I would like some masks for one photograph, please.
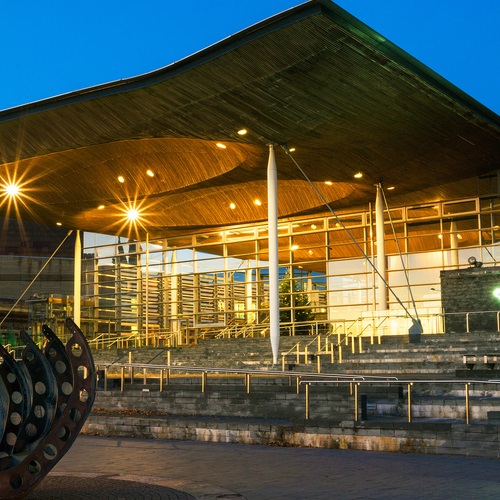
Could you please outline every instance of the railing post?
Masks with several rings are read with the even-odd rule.
[[[333,364],[335,361],[334,349],[334,345],[332,341],[330,344],[330,349],[331,363]]]
[[[306,383],[305,386],[305,419],[308,420],[309,418],[309,383]]]
[[[354,421],[357,422],[359,417],[358,398],[358,388],[359,384],[358,383],[354,383]]]
[[[469,425],[470,416],[469,397],[469,383],[466,383],[465,386],[465,416],[466,424]]]
[[[284,373],[285,369],[285,356],[286,355],[282,354],[282,370]]]
[[[120,391],[122,392],[124,391],[125,377],[125,367],[123,366],[121,367],[120,382]]]
[[[201,383],[201,392],[204,393],[206,388],[207,380],[207,372],[205,371],[202,372]]]
[[[411,382],[407,384],[407,401],[408,399],[407,408],[407,414],[408,422],[410,423],[412,420],[412,409],[411,392],[412,384]]]
[[[321,373],[321,357],[318,353],[317,355],[317,372],[318,374]]]
[[[296,394],[299,394],[300,392],[300,380],[301,380],[300,376],[297,376],[296,379]]]
[[[107,367],[105,367],[104,370],[104,391],[107,391]]]
[[[351,350],[354,355],[355,352],[355,341],[353,336],[351,334]]]
[[[163,392],[164,373],[164,369],[160,369],[160,374],[159,387],[159,391],[162,392]]]
[[[246,393],[249,394],[250,394],[251,380],[251,375],[252,374],[248,373],[246,375]]]
[[[299,364],[300,364],[300,346],[298,342],[296,346],[297,347],[296,352],[297,350],[296,355],[296,363]]]
[[[469,312],[467,312],[466,315],[466,333],[470,333],[469,328]]]
[[[342,346],[340,343],[338,346],[338,355],[339,361],[338,359],[339,364],[342,364],[343,360],[342,353]]]
[[[358,351],[360,354],[363,353],[362,341],[362,337],[361,334],[358,338]]]
[[[305,364],[309,364],[308,361],[308,348],[309,347],[305,346],[304,351],[304,356]]]
[[[143,385],[147,385],[147,369],[145,366],[143,369]]]

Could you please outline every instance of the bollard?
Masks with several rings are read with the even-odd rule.
[[[321,373],[321,357],[318,353],[317,358],[317,372],[318,374]]]
[[[163,392],[164,373],[164,369],[160,369],[160,374],[159,387],[159,391],[162,392]]]
[[[143,385],[147,385],[147,370],[144,366],[143,371]]]
[[[246,376],[246,393],[249,394],[250,394],[251,378],[251,374],[247,373]]]
[[[203,370],[201,379],[202,385],[201,390],[203,394],[205,392],[207,381],[207,372]]]
[[[354,421],[357,422],[359,417],[358,398],[358,388],[359,384],[355,382],[354,387]]]
[[[342,364],[343,360],[342,355],[342,346],[343,345],[339,344],[338,349],[338,360],[339,364]]]

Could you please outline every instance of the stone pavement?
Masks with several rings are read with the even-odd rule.
[[[100,498],[170,498],[189,499],[244,498],[249,500],[284,499],[389,499],[393,498],[418,499],[467,499],[500,498],[500,460],[472,457],[402,454],[309,448],[292,448],[216,443],[95,437],[80,435],[66,456],[60,461],[42,484],[28,497],[41,499]]]

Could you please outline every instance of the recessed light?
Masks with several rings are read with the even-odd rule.
[[[262,205],[262,201],[261,203],[260,199],[256,199],[255,198],[254,203],[256,206],[260,206]]]
[[[124,183],[125,182],[125,178],[124,177],[120,175],[121,176],[117,176],[119,177],[117,178],[120,183]]]
[[[100,210],[101,210],[105,208],[105,205],[100,205],[97,207],[99,211]]]
[[[62,226],[62,223],[60,222],[56,222],[57,227],[58,226]]]
[[[234,210],[236,208],[236,204],[233,202],[231,202],[229,206],[230,208],[230,209]]]
[[[238,135],[242,135],[240,136],[246,135],[248,131],[246,130],[248,129],[243,128],[237,131]]]
[[[155,174],[154,173],[151,169],[148,169],[146,172],[146,174],[150,177],[154,177]]]
[[[12,183],[4,187],[4,189],[8,196],[13,197],[15,197],[19,192],[19,186],[15,184]]]
[[[299,247],[299,245],[295,244],[291,246],[291,250],[293,251],[298,249]]]
[[[226,149],[226,145],[223,145],[225,144],[218,142],[220,143],[216,143],[216,146],[221,149]]]
[[[139,212],[135,209],[129,209],[127,212],[127,218],[132,221],[137,219],[139,216]]]
[[[358,179],[363,177],[363,174],[360,172],[359,172],[354,175],[355,176],[353,177]]]
[[[294,147],[292,147],[288,149],[290,153],[291,152],[295,152],[296,150],[296,148]]]
[[[330,186],[334,184],[333,183],[332,181],[325,181],[325,184]]]
[[[387,190],[394,190],[395,188],[395,186],[391,186],[387,187]]]

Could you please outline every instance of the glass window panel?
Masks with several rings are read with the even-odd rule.
[[[328,225],[329,229],[342,229],[342,224],[346,227],[359,226],[364,225],[364,214],[360,213],[362,214],[357,214],[341,215],[337,218],[336,217],[328,219]],[[337,220],[339,219],[340,219],[341,223]]]
[[[407,219],[415,219],[435,217],[439,217],[439,205],[426,205],[428,206],[412,207],[407,207]]]
[[[443,203],[443,215],[457,214],[461,213],[474,212],[476,211],[476,200],[468,200],[464,201],[449,203]]]

